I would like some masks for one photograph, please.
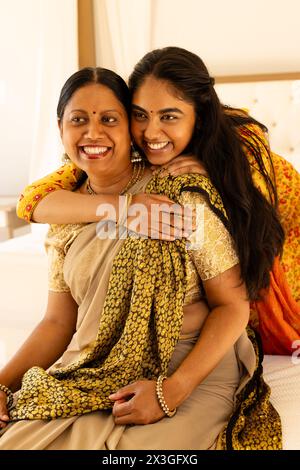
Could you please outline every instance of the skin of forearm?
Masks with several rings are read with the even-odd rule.
[[[174,373],[168,379],[164,384],[166,400],[173,408],[180,405],[192,392],[209,374],[214,369],[240,336],[248,324],[249,314],[249,308],[245,307],[241,308],[235,306],[229,305],[214,308],[208,316],[202,329],[199,337],[194,347]]]
[[[64,326],[50,320],[44,320],[39,323],[25,342],[13,357],[0,372],[0,383],[9,387],[13,392],[20,388],[22,378],[25,372],[30,368],[34,366],[39,366],[46,369],[52,365],[56,360],[60,358],[62,354],[70,342],[74,332],[69,330]]]
[[[105,216],[100,216],[96,214],[98,206],[101,204],[110,204],[114,206],[117,212],[118,202],[118,194],[92,195],[87,195],[65,190],[58,190],[43,198],[37,205],[34,210],[32,220],[39,223],[58,224],[74,223],[97,222],[105,219]]]

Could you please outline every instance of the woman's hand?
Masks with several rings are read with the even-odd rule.
[[[178,176],[184,174],[195,173],[203,175],[208,177],[208,175],[204,166],[195,156],[187,155],[180,155],[174,159],[169,163],[164,165],[164,170],[160,172],[161,168],[160,166],[152,166],[151,168],[155,174],[159,172],[159,177],[163,177],[169,174],[173,176]]]
[[[165,416],[165,415],[158,402],[156,394],[156,381],[150,380],[140,380],[122,388],[108,398],[114,401],[112,413],[115,419],[115,423],[123,425],[128,424],[148,424],[156,422]]]
[[[166,196],[162,195],[142,193],[134,194],[128,210],[127,225],[128,230],[134,232],[139,236],[145,236],[153,239],[170,240],[180,239],[184,237],[188,237],[195,229],[196,215],[194,210],[189,207],[184,207],[175,203]]]
[[[7,425],[9,421],[9,414],[7,408],[7,394],[2,391],[0,391],[0,429],[5,428]]]

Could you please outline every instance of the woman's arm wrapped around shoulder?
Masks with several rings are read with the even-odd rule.
[[[99,210],[100,206],[106,207],[109,203],[114,209],[113,213],[118,221],[119,217],[120,200],[118,194],[101,194],[95,195],[85,194],[73,190],[79,183],[84,173],[71,162],[64,165],[56,171],[26,187],[20,197],[17,208],[17,216],[29,222],[33,222],[53,224],[72,224],[94,222],[102,220],[109,220],[110,214],[104,210]],[[179,219],[185,214],[177,214],[174,225],[168,226],[160,220],[158,224],[151,209],[153,204],[159,206],[164,203],[164,212],[169,206],[170,214],[174,212],[174,201],[163,195],[157,194],[148,194],[141,192],[132,196],[130,205],[142,205],[147,210],[140,212],[145,222],[140,224],[140,230],[139,235],[153,237],[166,240],[183,237],[183,230],[184,224]],[[128,216],[128,224],[132,217]],[[179,162],[179,169],[183,163]]]
[[[17,216],[29,222],[57,224],[64,223],[75,223],[96,222],[100,220],[97,214],[97,209],[100,204],[112,204],[117,212],[118,210],[118,194],[103,194],[96,195],[92,198],[87,195],[74,192],[74,188],[78,185],[84,173],[71,162],[69,162],[50,174],[34,182],[26,187],[20,196],[17,208]],[[181,155],[173,160],[171,165],[164,168],[167,175],[169,173],[175,176],[185,173],[193,173],[206,174],[202,164],[195,157],[188,155]],[[158,204],[162,202],[166,202],[168,198],[162,201],[162,196],[154,195],[150,196],[142,193],[133,196],[132,203],[137,204],[142,203],[148,208],[151,202]],[[161,174],[161,167],[151,167],[155,174],[158,170]],[[150,201],[151,197],[158,199]],[[143,232],[142,235],[148,235]],[[172,204],[170,200],[168,202]]]
[[[110,204],[117,207],[118,195],[109,194],[90,197],[90,195],[82,194],[73,191],[84,174],[82,170],[76,167],[71,161],[50,174],[26,187],[19,199],[17,207],[17,216],[29,222],[56,224],[63,224],[68,223],[72,224],[88,222],[97,222],[102,218],[97,215],[97,209],[101,203]]]
[[[60,190],[73,191],[77,184],[83,172],[71,162],[62,166],[57,170],[27,186],[20,196],[17,207],[17,216],[29,222],[35,221],[34,214],[35,210],[44,198],[47,196],[51,197],[51,193],[54,194],[55,192]],[[38,222],[47,222],[44,220],[38,220]]]

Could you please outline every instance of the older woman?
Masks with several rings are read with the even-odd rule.
[[[50,260],[50,292],[46,315],[21,349],[0,373],[1,402],[0,417],[3,428],[0,449],[148,449],[281,448],[280,418],[268,400],[269,390],[261,376],[261,355],[254,335],[245,333],[249,318],[249,297],[265,284],[268,267],[264,262],[257,266],[260,276],[256,282],[244,259],[241,266],[229,230],[230,224],[220,196],[208,178],[197,175],[161,178],[152,176],[140,160],[131,165],[127,110],[129,100],[125,83],[113,73],[103,69],[84,69],[71,76],[63,88],[58,106],[58,116],[62,140],[68,156],[88,176],[79,182],[78,191],[90,198],[100,194],[158,193],[180,204],[191,203],[201,205],[204,216],[203,222],[204,238],[198,245],[197,233],[191,235],[188,253],[184,240],[165,241],[123,236],[98,238],[96,223],[51,226],[46,242]],[[197,122],[197,110],[184,93],[155,77],[151,77],[138,88],[145,94],[136,94],[136,120],[145,152],[154,164],[159,157],[169,162],[188,145]],[[164,140],[153,138],[145,129],[145,116],[152,117]],[[148,106],[150,80],[156,85],[156,105]],[[269,225],[264,233],[267,239],[278,222],[269,211]],[[126,229],[127,203],[119,215],[118,226]],[[281,243],[270,240],[274,257]],[[178,119],[179,127],[162,127]],[[18,391],[11,405],[11,390]],[[5,399],[9,401],[9,418]]]

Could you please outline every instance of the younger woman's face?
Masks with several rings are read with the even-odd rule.
[[[163,165],[169,162],[182,153],[189,143],[193,135],[196,118],[196,113],[192,104],[184,100],[172,85],[168,82],[149,76],[133,95],[132,106],[131,129],[133,138],[136,143],[144,152],[151,164],[156,165]]]

